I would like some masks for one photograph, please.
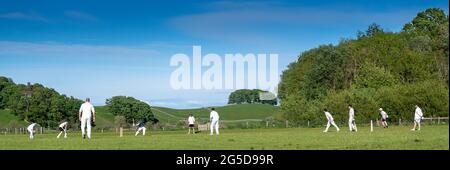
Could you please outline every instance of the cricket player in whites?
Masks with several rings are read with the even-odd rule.
[[[95,122],[95,111],[94,106],[90,103],[90,99],[88,98],[86,98],[85,103],[82,104],[79,111],[79,119],[81,123],[81,126],[82,136],[84,140],[86,137],[86,130],[87,132],[87,136],[89,140],[91,137],[91,121],[94,122]]]
[[[58,140],[63,132],[64,132],[64,138],[67,138],[67,131],[68,123],[69,122],[66,121],[62,122],[59,126],[60,133],[57,135]]]
[[[388,126],[387,122],[388,114],[381,108],[379,108],[380,114],[381,114],[382,122],[381,121],[383,128],[388,128]]]
[[[145,126],[147,122],[147,120],[145,117],[141,122],[136,125],[134,124],[134,120],[133,122],[133,126],[137,126],[138,128],[135,134],[136,137],[140,132],[142,130],[143,133],[142,133],[144,137],[146,132],[146,128]]]
[[[29,138],[32,139],[34,139],[34,134],[36,133],[35,128],[35,127],[37,124],[38,123],[34,123],[30,124],[27,128],[27,130],[30,134]]]
[[[349,110],[349,128],[350,132],[354,132],[353,131],[357,132],[357,129],[355,121],[355,116],[354,107],[353,109],[352,105],[350,105],[348,106]]]
[[[324,112],[326,117],[328,121],[326,128],[323,132],[328,132],[328,130],[330,126],[331,125],[333,125],[336,129],[338,133],[340,130],[338,126],[334,123],[334,120],[332,116],[328,111],[327,109],[324,109]]]
[[[211,131],[210,135],[213,135],[213,131],[215,130],[217,135],[219,135],[219,115],[215,110],[215,108],[212,108],[210,114],[210,119],[211,123],[210,127]]]
[[[412,130],[411,128],[411,131],[415,131],[417,126],[419,127],[417,128],[419,129],[416,129],[420,131],[421,127],[420,123],[421,123],[422,118],[423,120],[423,113],[421,109],[417,104],[415,107],[416,109],[415,108],[414,122],[414,126]]]
[[[193,115],[191,113],[188,118],[188,125],[189,123],[188,127],[189,131],[188,129],[188,133],[189,135],[192,128],[192,133],[195,134],[195,119]]]

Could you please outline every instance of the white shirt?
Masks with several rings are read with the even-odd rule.
[[[32,131],[37,123],[34,123],[30,124],[27,128],[27,130]]]
[[[325,115],[328,121],[333,121],[333,117],[332,116],[329,112],[325,112]]]
[[[211,111],[210,114],[210,119],[212,119],[212,121],[218,121],[219,119],[219,114],[215,111]]]
[[[422,111],[418,106],[415,111],[415,119],[422,119],[423,115],[423,112]]]
[[[192,116],[191,115],[188,119],[189,124],[191,125],[195,124],[195,118]]]
[[[92,113],[96,113],[95,112],[94,106],[91,103],[87,102],[86,102],[82,104],[80,108],[80,112],[82,112],[82,116],[80,117],[85,118],[90,118],[92,117]]]
[[[389,118],[388,117],[388,116],[386,112],[385,111],[381,111],[380,113],[383,119]]]
[[[350,120],[354,120],[354,109],[352,108],[350,108],[349,113],[349,118]]]
[[[59,127],[61,128],[65,128],[65,127],[68,123],[69,122],[64,122],[60,124]]]

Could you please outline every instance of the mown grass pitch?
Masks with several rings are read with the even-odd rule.
[[[79,132],[69,133],[68,139],[56,139],[56,134],[38,134],[34,140],[29,140],[27,135],[0,135],[0,150],[7,150],[92,150],[205,150],[285,150],[333,150],[337,149],[346,150],[360,149],[367,150],[389,149],[400,150],[416,150],[418,149],[449,150],[449,125],[437,125],[433,126],[424,126],[422,131],[410,131],[408,126],[393,126],[388,129],[384,129],[377,127],[374,132],[370,132],[368,127],[361,127],[357,133],[349,133],[343,126],[341,132],[337,133],[332,129],[327,133],[323,133],[323,128],[300,128],[278,129],[223,129],[220,136],[210,136],[208,132],[203,132],[192,135],[187,135],[185,131],[158,131],[150,132],[145,136],[139,136],[135,137],[131,132],[125,133],[121,139],[116,133],[93,133],[93,138],[90,140],[82,140]]]

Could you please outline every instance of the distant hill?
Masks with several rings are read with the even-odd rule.
[[[216,109],[219,114],[222,121],[252,120],[263,120],[266,118],[273,116],[276,111],[278,107],[266,104],[239,104],[235,105],[229,105],[220,107],[216,107]],[[209,118],[209,112],[207,108],[189,109],[175,109],[160,107],[153,107],[153,112],[158,119],[163,122],[171,122],[186,119],[189,114],[193,114],[198,120],[207,121]]]
[[[225,122],[246,121],[259,120],[263,120],[274,115],[278,107],[265,104],[239,104],[237,105],[230,105],[218,107],[215,107],[219,113],[222,121]],[[176,109],[161,107],[152,107],[152,111],[160,122],[165,123],[175,123],[179,121],[187,118],[189,114],[193,114],[199,122],[206,122],[209,118],[209,112],[206,108],[190,109]],[[96,108],[97,116],[96,120],[96,124],[98,128],[107,127],[114,127],[114,117],[111,112],[108,111],[105,106],[98,106],[94,108]],[[28,124],[17,117],[13,115],[7,110],[0,110],[0,128],[11,127],[11,123],[16,122],[20,127],[24,127]]]

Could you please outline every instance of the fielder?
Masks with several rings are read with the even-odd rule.
[[[215,130],[217,135],[219,135],[219,115],[215,110],[215,108],[212,108],[210,114],[210,119],[211,123],[210,127],[211,131],[210,135],[214,135],[213,134],[214,128]]]
[[[193,115],[191,113],[188,118],[188,125],[189,123],[188,127],[189,131],[188,129],[188,133],[189,135],[192,128],[192,133],[195,134],[195,119]]]
[[[86,130],[87,132],[87,136],[89,140],[91,137],[91,121],[94,122],[95,122],[95,111],[94,106],[90,103],[90,99],[88,98],[84,101],[86,102],[82,104],[79,110],[79,119],[81,123],[81,126],[82,136],[84,140],[86,137]]]
[[[418,129],[420,132],[421,127],[421,123],[420,125],[422,118],[423,120],[423,113],[421,109],[418,105],[414,106],[416,107],[415,111],[414,120],[414,125],[413,129],[410,130],[415,131],[416,129],[416,126],[418,126],[418,127],[417,131]]]
[[[326,117],[328,121],[326,128],[323,132],[328,132],[328,130],[330,126],[331,125],[333,125],[336,129],[338,133],[340,131],[339,127],[335,124],[332,116],[328,111],[327,109],[324,109],[324,112]]]
[[[349,128],[350,132],[354,132],[353,131],[357,132],[357,129],[355,121],[355,116],[354,107],[353,109],[352,105],[350,105],[348,106],[349,110]]]
[[[388,128],[387,120],[388,116],[388,115],[385,111],[384,112],[382,108],[379,108],[380,114],[381,114],[382,122],[381,121],[383,128]]]
[[[64,132],[64,138],[67,138],[67,133],[68,123],[69,122],[65,121],[59,125],[59,128],[60,132],[57,136],[58,140],[63,132]]]
[[[35,125],[36,127],[37,123],[34,123],[30,124],[27,128],[27,130],[30,134],[29,138],[32,139],[34,139],[35,129]]]
[[[143,133],[142,133],[144,137],[146,132],[146,128],[145,126],[147,122],[147,119],[144,118],[139,124],[135,125],[133,123],[133,126],[137,126],[138,128],[135,134],[136,137],[140,132],[142,130]]]

